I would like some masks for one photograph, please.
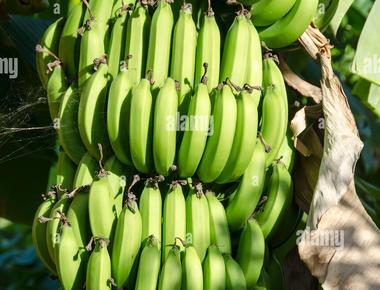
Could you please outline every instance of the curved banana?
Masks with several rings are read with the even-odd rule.
[[[78,120],[79,131],[84,144],[89,153],[99,161],[100,156],[98,148],[98,144],[101,144],[104,156],[110,156],[110,147],[107,130],[106,117],[106,106],[108,86],[109,77],[108,72],[108,66],[105,64],[101,64],[95,74],[93,74],[87,83],[82,92],[79,105]]]
[[[238,263],[230,256],[232,255],[224,255],[224,258],[226,270],[226,290],[247,290],[247,287],[244,274],[242,269]]]
[[[112,276],[118,288],[121,288],[128,283],[128,280],[132,279],[132,269],[138,264],[138,256],[141,243],[142,225],[141,216],[136,202],[130,201],[128,206],[124,207],[119,217],[116,228],[112,251]]]
[[[131,57],[128,62],[128,67],[131,73],[131,78],[133,83],[138,83],[141,78],[145,75],[145,71],[148,48],[149,34],[151,19],[147,9],[142,3],[138,2],[135,7],[131,15],[128,20],[126,42],[124,59],[125,58]]]
[[[322,31],[327,28],[334,16],[339,6],[339,0],[320,0],[319,3],[318,7],[322,7],[320,6],[321,4],[323,5],[323,9],[317,9],[317,12],[314,17],[313,22],[316,26],[317,27]]]
[[[293,142],[291,138],[290,132],[289,131],[283,140],[280,148],[276,158],[281,160],[281,162],[285,165],[289,172],[293,171],[296,155],[296,153]]]
[[[249,36],[248,51],[247,68],[245,80],[245,84],[247,84],[252,87],[261,87],[263,80],[263,65],[262,56],[261,41],[258,33],[255,27],[250,20],[249,23]],[[253,89],[252,93],[256,99],[260,100],[261,94],[261,90],[257,89]]]
[[[60,152],[59,155],[57,166],[57,185],[60,185],[62,189],[68,190],[72,190],[73,188],[74,180],[77,168],[76,164],[74,164],[65,152]]]
[[[156,172],[163,175],[168,175],[170,168],[173,166],[176,153],[176,141],[177,121],[178,97],[176,83],[172,78],[167,78],[159,92],[155,100],[154,116],[153,121],[153,155]]]
[[[164,263],[167,259],[170,251],[170,245],[175,242],[176,238],[180,238],[181,240],[185,240],[186,234],[186,202],[183,193],[181,184],[178,182],[173,182],[169,190],[166,195],[164,200],[163,217],[163,241],[162,260]]]
[[[146,68],[146,72],[151,71],[153,72],[154,84],[152,89],[160,88],[168,77],[170,60],[171,46],[173,27],[174,23],[171,5],[171,1],[165,0],[161,0],[154,12],[149,35],[149,44]]]
[[[64,71],[61,65],[59,63],[53,70],[49,78],[46,89],[47,91],[47,96],[50,114],[52,121],[56,122],[59,115],[59,111],[60,103],[67,89],[67,85],[66,78]]]
[[[86,289],[91,290],[101,290],[112,289],[109,279],[111,278],[111,263],[110,256],[108,252],[107,247],[110,241],[100,238],[95,240],[95,248],[93,252],[92,252],[88,261],[86,277]]]
[[[235,135],[233,139],[233,144],[226,164],[222,172],[216,180],[217,183],[226,183],[235,181],[243,175],[251,159],[255,148],[258,123],[258,113],[256,104],[258,103],[257,96],[252,94],[247,90],[243,90],[236,98],[237,108],[237,115]]]
[[[311,0],[307,1],[303,0],[296,0],[296,2],[292,8],[287,15],[270,26],[262,30],[259,34],[262,41],[270,48],[281,48],[287,46],[291,44],[299,38],[305,31],[312,20],[317,8],[318,0]]]
[[[192,15],[192,6],[185,2],[182,6],[178,20],[174,27],[170,75],[174,79],[180,83],[179,111],[186,113],[187,111],[190,94],[193,90],[195,71],[195,64],[197,41],[197,33],[195,24]]]
[[[163,266],[159,278],[159,283],[158,290],[177,290],[181,289],[182,277],[182,273],[180,253],[180,248],[175,245],[169,250],[166,261],[163,264]]]
[[[158,279],[160,271],[161,261],[160,245],[160,241],[153,235],[148,238],[147,242],[142,251],[141,256],[139,261],[139,265],[137,279],[136,283],[135,290],[157,290]]]
[[[206,146],[207,137],[209,130],[211,116],[211,103],[205,78],[203,78],[201,83],[198,84],[196,88],[195,93],[191,98],[185,126],[179,130],[184,131],[180,147],[178,152],[178,156],[177,160],[179,176],[182,178],[192,177],[195,173],[200,162]]]
[[[198,39],[196,55],[195,74],[195,79],[194,83],[197,84],[201,82],[203,78],[204,74],[204,65],[206,62],[208,66],[207,77],[207,86],[209,93],[213,89],[217,87],[219,82],[221,50],[221,38],[220,31],[215,18],[214,13],[210,6],[203,18],[203,22],[200,29]]]
[[[80,98],[80,94],[78,89],[73,83],[67,90],[61,101],[59,112],[58,124],[56,124],[56,127],[60,143],[65,152],[74,163],[78,164],[87,151],[81,139],[79,130],[78,125],[78,114]]]
[[[248,166],[237,188],[229,201],[226,212],[229,227],[232,231],[236,231],[242,228],[250,216],[251,216],[260,200],[265,183],[266,169],[265,163],[266,157],[265,146],[258,140],[252,157]],[[240,206],[244,204],[244,207]]]
[[[224,84],[222,88],[217,89],[214,96],[212,114],[213,118],[211,121],[211,132],[207,142],[205,150],[198,168],[197,173],[201,181],[205,183],[210,183],[216,180],[223,170],[228,160],[233,145],[236,126],[237,114],[237,106],[235,97],[229,85]]]
[[[65,23],[65,18],[61,17],[61,18],[57,19],[54,23],[49,26],[43,35],[42,38],[36,48],[37,53],[36,54],[36,66],[38,75],[43,86],[46,89],[49,77],[48,64],[54,61],[56,59],[50,53],[58,54],[59,44],[62,31],[63,27]]]
[[[53,275],[57,274],[54,257],[51,256],[47,247],[47,243],[46,234],[47,224],[41,222],[41,218],[45,218],[50,216],[53,207],[56,201],[56,196],[52,195],[42,202],[38,208],[36,212],[33,220],[32,231],[32,237],[33,243],[35,247],[37,255],[46,267]]]
[[[265,251],[265,242],[263,234],[259,225],[254,219],[249,219],[240,237],[238,249],[236,259],[238,263],[243,271],[245,277],[246,283],[247,288],[250,289],[255,286],[260,276],[262,269],[264,261]]]
[[[277,21],[285,16],[292,8],[297,0],[262,0],[255,3],[251,6],[251,16],[252,21],[255,26],[266,26],[271,25]]]
[[[79,164],[78,165],[74,181],[74,188],[78,188],[90,185],[93,181],[99,168],[98,162],[88,153],[86,153],[82,158]]]
[[[187,242],[189,242],[189,237],[191,240],[190,244],[195,248],[200,261],[203,261],[207,251],[207,249],[210,245],[210,217],[207,198],[205,196],[201,188],[199,188],[200,184],[190,190],[186,199],[186,220]]]
[[[250,36],[249,29],[249,22],[243,10],[238,16],[236,16],[234,21],[227,33],[224,45],[221,67],[220,77],[220,81],[224,81],[228,78],[237,86],[241,87],[245,84],[248,59],[248,52],[249,46],[246,44]]]
[[[211,245],[208,249],[206,258],[204,262],[203,268],[204,274],[204,290],[221,290],[226,289],[226,272],[224,260],[222,255],[217,246]]]
[[[79,59],[80,39],[78,32],[78,30],[82,24],[85,12],[85,7],[81,3],[76,5],[72,8],[68,14],[67,19],[63,28],[60,39],[59,46],[58,55],[60,60],[62,61],[65,72],[69,79],[69,80],[73,81],[77,79]]]
[[[221,203],[217,198],[214,193],[210,192],[206,192],[206,197],[208,202],[210,221],[210,238],[211,244],[216,245],[219,249],[221,253],[226,254],[232,254],[231,245],[231,239],[226,215],[224,207]]]
[[[268,189],[267,199],[264,204],[262,208],[256,213],[255,217],[262,230],[263,234],[265,238],[270,238],[275,232],[279,225],[281,220],[289,207],[292,200],[293,195],[292,186],[292,180],[291,176],[283,163],[279,162],[273,165],[273,172],[269,182]]]
[[[186,247],[184,255],[182,262],[182,288],[180,289],[187,290],[203,290],[203,276],[202,263],[197,253],[197,250],[192,246],[190,245]]]
[[[133,163],[137,170],[143,173],[147,173],[151,172],[154,166],[152,149],[153,129],[153,98],[151,92],[151,82],[147,79],[142,79],[138,85],[134,88],[132,92],[130,116],[129,136],[130,144],[130,151]]]

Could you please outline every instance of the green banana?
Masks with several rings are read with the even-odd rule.
[[[36,211],[35,216],[33,220],[32,231],[32,239],[38,256],[45,266],[53,275],[57,274],[56,270],[55,261],[51,256],[48,250],[46,237],[47,227],[46,223],[43,223],[41,219],[48,217],[51,213],[53,207],[56,201],[56,195],[52,195],[43,201]]]
[[[105,64],[100,64],[98,70],[91,77],[84,88],[80,99],[78,117],[78,122],[79,130],[83,143],[90,154],[98,160],[100,156],[98,148],[98,144],[102,145],[103,153],[106,157],[110,155],[110,146],[108,138],[106,119],[106,107],[108,84],[109,79],[108,70],[108,66]]]
[[[204,280],[204,290],[222,290],[226,289],[226,272],[225,265],[223,257],[221,253],[216,245],[211,245],[208,249],[206,258],[204,262],[203,270]]]
[[[256,142],[256,138],[258,123],[258,113],[256,104],[259,102],[254,98],[258,98],[245,89],[236,97],[237,109],[237,115],[235,135],[233,138],[233,144],[226,164],[222,172],[217,179],[216,182],[221,183],[227,183],[239,179],[243,174],[248,166],[253,154]]]
[[[296,0],[261,0],[251,6],[251,13],[252,21],[255,26],[266,26],[271,25],[277,21],[285,16],[292,8],[295,4]]]
[[[91,290],[99,290],[112,289],[109,279],[111,278],[111,263],[110,256],[107,249],[109,242],[108,240],[101,238],[95,240],[95,248],[93,252],[92,252],[88,261],[86,277],[86,289]]]
[[[153,72],[154,81],[153,89],[161,87],[167,78],[169,71],[170,58],[172,34],[174,22],[173,17],[173,13],[171,7],[171,1],[165,0],[160,0],[154,12],[150,29],[149,38],[149,43],[146,68],[146,72],[151,71]]]
[[[156,172],[163,175],[168,175],[170,169],[173,165],[176,153],[176,141],[177,121],[178,97],[176,83],[172,78],[168,78],[160,90],[156,98],[155,103],[153,123],[153,155]]]
[[[232,198],[229,200],[226,212],[229,227],[232,231],[236,231],[242,228],[255,209],[261,197],[265,182],[266,171],[265,160],[266,157],[265,146],[258,140],[252,157],[248,166],[242,178],[239,183],[238,187],[235,191]]]
[[[211,116],[211,103],[208,91],[206,78],[202,78],[202,82],[197,85],[195,92],[191,99],[187,116],[188,120],[186,121],[185,128],[179,128],[185,131],[183,135],[177,158],[178,170],[179,176],[182,178],[190,177],[194,175],[201,160],[206,145],[207,137],[209,130]]]
[[[73,8],[69,13],[61,34],[58,53],[59,58],[62,62],[65,72],[69,80],[73,81],[77,79],[78,68],[79,60],[80,40],[78,32],[79,28],[82,24],[85,12],[85,7],[81,3],[73,7]]]
[[[236,259],[238,263],[243,271],[245,277],[246,283],[247,288],[250,289],[255,286],[260,276],[261,271],[263,266],[265,253],[265,243],[263,234],[259,225],[254,219],[249,219],[240,237],[238,249]]]
[[[159,248],[161,248],[162,228],[162,200],[161,193],[159,188],[158,183],[163,180],[160,176],[155,178],[150,178],[146,181],[145,186],[141,194],[139,202],[139,206],[142,219],[142,241],[145,242],[149,237],[154,236],[157,241]]]
[[[93,181],[96,175],[96,171],[100,170],[99,169],[99,166],[96,160],[88,153],[86,153],[82,158],[79,164],[78,165],[77,171],[74,180],[74,188],[78,188],[90,185]]]
[[[214,193],[210,192],[206,192],[206,197],[208,202],[210,221],[210,238],[211,244],[216,245],[219,249],[221,253],[226,254],[231,254],[232,250],[231,249],[231,241],[226,214],[223,206]]]
[[[237,15],[234,21],[227,33],[225,40],[223,53],[222,58],[221,70],[220,75],[220,81],[224,81],[228,78],[237,86],[241,87],[245,84],[246,78],[247,67],[248,59],[248,53],[249,45],[247,45],[247,41],[249,40],[250,34],[249,22],[245,14],[245,9]]]
[[[245,290],[248,288],[247,287],[244,274],[242,269],[238,263],[229,255],[224,255],[224,258],[226,270],[226,290]]]
[[[61,101],[59,112],[59,116],[58,123],[55,123],[60,143],[65,152],[74,163],[78,164],[87,151],[81,139],[79,130],[78,125],[78,113],[80,98],[80,94],[78,89],[73,83],[67,90]]]
[[[73,185],[76,171],[77,168],[75,164],[69,158],[65,152],[60,152],[59,155],[57,166],[57,185],[60,185],[61,188],[65,190],[69,190],[73,189]]]
[[[158,279],[160,271],[161,260],[160,245],[160,241],[153,235],[148,238],[148,239],[142,251],[140,259],[139,264],[137,279],[135,287],[135,290],[157,290]]]
[[[261,94],[261,90],[257,88],[262,87],[263,77],[263,65],[262,56],[261,41],[258,33],[255,27],[250,20],[249,23],[249,38],[248,51],[247,68],[245,80],[245,84],[247,84],[251,87],[255,88],[252,93],[256,99],[260,100]]]
[[[196,250],[192,245],[188,245],[185,250],[184,256],[182,262],[182,290],[203,290],[203,275],[201,259],[199,257]]]
[[[138,85],[133,89],[132,93],[131,104],[129,129],[130,151],[133,163],[137,170],[143,173],[148,173],[152,171],[154,165],[152,148],[153,130],[153,98],[151,92],[151,82],[147,79],[142,79]]]
[[[209,7],[204,16],[200,31],[199,32],[197,48],[196,54],[195,75],[195,85],[201,82],[204,75],[204,65],[206,62],[208,66],[207,77],[207,86],[209,93],[213,89],[217,87],[219,82],[221,49],[221,37],[218,25],[214,16],[214,13],[211,7]]]
[[[197,42],[197,33],[195,24],[192,15],[192,6],[185,2],[182,6],[178,20],[174,27],[172,52],[170,76],[179,82],[180,86],[180,93],[179,102],[180,112],[185,112],[187,109],[189,98],[194,86],[196,52]]]
[[[65,24],[65,18],[61,17],[48,27],[39,43],[36,47],[36,66],[38,75],[42,84],[45,89],[48,83],[49,75],[48,65],[56,59],[53,55],[59,54],[58,53],[60,38],[64,24]]]
[[[319,3],[318,7],[317,12],[314,17],[313,22],[316,26],[317,27],[322,31],[327,28],[334,16],[339,6],[339,0],[320,0]]]
[[[293,197],[292,184],[292,179],[289,173],[284,164],[279,161],[273,165],[273,170],[272,175],[269,182],[267,198],[261,210],[260,208],[255,216],[257,221],[261,227],[263,234],[265,238],[270,238],[276,231],[280,222],[288,209]]]
[[[164,263],[167,259],[170,251],[170,245],[178,238],[185,240],[186,234],[186,203],[180,182],[173,182],[169,190],[166,195],[164,200],[163,217],[163,241],[162,260]]]
[[[136,201],[130,200],[128,205],[122,210],[118,220],[113,243],[112,256],[112,276],[118,288],[122,288],[132,277],[132,270],[138,262],[138,256],[141,242],[142,228],[142,222],[140,213]]]
[[[279,159],[281,158],[281,162],[285,165],[289,172],[293,171],[296,155],[296,153],[293,142],[291,139],[290,133],[288,132],[283,141],[276,158]]]
[[[216,180],[223,170],[228,160],[233,145],[236,126],[237,114],[237,106],[235,97],[229,85],[225,84],[222,87],[217,89],[214,96],[212,114],[213,118],[211,126],[212,130],[212,134],[208,138],[205,150],[198,168],[197,173],[201,181],[205,183],[210,183]]]
[[[60,103],[67,89],[67,81],[62,67],[59,63],[58,65],[54,67],[53,71],[50,76],[48,81],[46,91],[47,89],[47,96],[50,114],[52,121],[56,122],[59,115],[59,111]]]
[[[167,258],[163,265],[159,278],[159,283],[158,290],[177,290],[181,289],[182,279],[182,272],[180,254],[180,249],[178,246],[174,245],[168,252]]]
[[[131,57],[128,62],[128,67],[131,73],[131,78],[134,84],[136,83],[144,76],[147,56],[149,36],[149,32],[151,21],[150,16],[147,9],[142,3],[138,2],[135,7],[131,15],[128,20],[127,29],[125,52],[124,58]]]
[[[303,0],[296,0],[296,2],[288,14],[270,26],[262,30],[259,34],[262,41],[270,48],[281,48],[287,46],[291,44],[299,38],[304,32],[310,24],[317,9],[318,0],[311,0],[307,1]]]
[[[194,187],[196,188],[191,188],[186,199],[186,220],[187,242],[191,236],[191,243],[195,248],[200,261],[203,261],[207,251],[207,249],[210,245],[210,218],[207,198],[205,196],[203,192],[200,183]]]

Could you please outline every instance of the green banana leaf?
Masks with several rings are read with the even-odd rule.
[[[335,14],[330,23],[330,26],[332,30],[334,35],[336,35],[342,21],[342,20],[351,6],[354,1],[355,0],[340,0],[339,3],[338,7]]]

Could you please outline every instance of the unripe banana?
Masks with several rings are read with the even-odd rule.
[[[165,262],[169,254],[170,250],[170,245],[178,238],[185,240],[186,232],[186,204],[181,185],[179,182],[173,182],[168,192],[165,197],[164,203],[163,214],[163,240],[162,261]]]
[[[220,78],[220,81],[224,81],[228,78],[235,84],[240,87],[244,85],[246,80],[246,76],[248,59],[248,52],[249,46],[246,44],[250,36],[249,29],[249,22],[246,16],[243,12],[236,16],[234,21],[227,33],[225,41],[222,59]]]
[[[258,140],[252,157],[248,166],[240,182],[238,187],[229,201],[226,211],[229,227],[232,231],[236,231],[242,228],[255,209],[261,197],[265,182],[266,168],[265,164],[266,154],[264,145]]]
[[[207,251],[207,249],[210,245],[210,218],[209,214],[208,201],[199,185],[190,190],[186,199],[186,220],[187,242],[189,241],[189,235],[191,238],[191,243],[194,247],[199,257],[200,261],[203,261]]]
[[[252,21],[255,26],[266,26],[271,25],[278,20],[284,17],[291,9],[295,5],[296,0],[261,0],[251,6],[251,11]],[[246,2],[242,1],[243,5]]]
[[[153,123],[153,154],[156,172],[163,175],[167,175],[174,162],[176,151],[176,141],[177,121],[178,97],[176,83],[172,78],[168,78],[159,92],[156,98],[155,103]]]
[[[209,208],[210,224],[210,238],[211,244],[215,244],[219,249],[221,253],[226,254],[231,254],[231,241],[226,214],[223,206],[217,198],[214,193],[210,192],[206,192],[206,196],[208,203]]]
[[[191,245],[186,247],[184,255],[182,262],[182,290],[203,290],[203,273],[201,260],[198,255],[197,250]]]
[[[179,102],[180,112],[186,113],[188,105],[190,94],[194,88],[195,64],[197,40],[197,33],[195,24],[192,15],[192,6],[186,3],[184,3],[181,9],[179,18],[174,28],[171,65],[170,76],[180,82],[180,95]]]
[[[259,35],[255,27],[250,20],[249,23],[249,36],[248,51],[247,68],[245,80],[245,84],[247,84],[252,87],[261,87],[263,79],[263,71],[262,56],[261,41]],[[258,100],[260,100],[261,94],[261,90],[254,89],[252,93]]]
[[[249,219],[241,235],[239,242],[238,250],[236,259],[240,266],[243,271],[245,277],[247,288],[250,289],[255,286],[260,276],[261,271],[263,266],[265,253],[265,243],[263,234],[259,225],[254,219]]]
[[[150,16],[147,9],[141,4],[143,3],[138,2],[135,7],[134,10],[128,20],[126,42],[124,59],[128,57],[128,56],[132,56],[128,63],[129,69],[131,73],[131,78],[134,84],[136,83],[144,76],[145,72],[146,63],[148,47],[149,36],[149,32],[151,21]]]
[[[99,290],[112,289],[109,279],[111,278],[111,263],[110,256],[108,252],[107,248],[109,241],[100,238],[95,240],[95,244],[96,243],[94,251],[92,252],[88,261],[86,279],[86,289],[91,290]]]
[[[168,252],[167,258],[163,265],[159,278],[159,285],[158,290],[180,290],[182,281],[182,274],[180,254],[180,250],[178,246],[174,245]]]
[[[259,33],[262,41],[270,48],[281,48],[289,45],[296,41],[305,31],[311,22],[316,11],[317,10],[318,0],[311,0],[307,1],[303,0],[296,0],[294,5],[287,15],[282,18],[270,26],[264,29]]]
[[[291,139],[290,133],[288,132],[283,141],[276,158],[281,160],[281,162],[285,165],[289,172],[293,171],[296,155],[296,153],[293,142]]]
[[[222,172],[227,162],[233,145],[236,126],[237,114],[237,106],[235,97],[229,85],[224,84],[222,88],[217,89],[214,96],[212,113],[213,121],[211,125],[212,131],[210,136],[207,141],[206,147],[197,171],[197,173],[201,181],[205,183],[210,183],[216,180],[217,178]]]
[[[177,158],[179,176],[182,178],[192,177],[195,173],[200,162],[206,145],[207,137],[209,130],[211,115],[211,103],[206,84],[202,82],[197,85],[197,87],[194,96],[191,97],[189,108],[187,115],[188,119],[185,128],[179,128],[185,131],[183,135]],[[202,80],[206,83],[205,79]]]
[[[284,164],[279,161],[273,165],[273,172],[269,182],[268,189],[267,199],[264,204],[262,208],[256,213],[255,217],[262,230],[263,234],[265,238],[270,238],[270,236],[274,234],[281,220],[284,216],[291,202],[293,196],[292,185],[292,179],[289,173]]]
[[[142,251],[139,263],[138,274],[136,283],[135,290],[157,290],[158,279],[160,271],[161,259],[160,245],[160,241],[156,237],[152,235],[148,239]]]
[[[42,222],[40,218],[49,217],[53,207],[56,201],[56,196],[52,195],[42,202],[38,208],[36,212],[33,220],[32,231],[32,237],[33,243],[35,247],[37,255],[41,260],[45,266],[53,275],[57,275],[56,268],[54,258],[51,257],[49,252],[47,246],[46,232],[47,224]]]
[[[99,168],[98,162],[88,153],[86,153],[82,158],[78,166],[74,181],[74,188],[77,188],[90,185],[93,181]]]
[[[161,248],[162,230],[162,199],[160,190],[158,184],[161,180],[157,178],[151,178],[146,181],[146,183],[142,193],[140,197],[139,206],[141,214],[142,220],[142,241],[145,242],[149,237],[154,236],[160,248]]]
[[[243,271],[238,263],[229,255],[224,255],[224,258],[226,270],[226,290],[246,290],[247,288],[245,277]]]
[[[203,268],[204,274],[204,290],[222,290],[226,289],[226,272],[225,265],[223,257],[221,253],[216,245],[211,245],[208,249],[207,255],[205,260]]]
[[[47,96],[49,108],[51,119],[55,122],[59,115],[59,111],[60,103],[67,89],[66,77],[63,69],[61,65],[57,65],[53,70],[47,84]]]
[[[110,147],[107,130],[106,117],[106,108],[108,85],[109,78],[108,71],[108,66],[105,64],[101,64],[95,74],[94,73],[86,84],[82,93],[79,105],[78,122],[79,129],[82,140],[89,153],[98,160],[100,157],[98,148],[98,144],[102,145],[103,152],[104,156],[110,156]]]
[[[76,80],[77,78],[79,60],[80,40],[78,30],[82,24],[85,12],[85,7],[81,3],[74,6],[72,10],[71,9],[69,13],[61,34],[59,45],[58,55],[63,64],[63,67],[68,78],[72,81]]]
[[[77,167],[76,166],[67,155],[65,152],[60,152],[59,155],[57,166],[57,185],[60,185],[62,189],[71,190],[73,189],[73,185]]]
[[[55,124],[57,131],[60,143],[65,152],[74,163],[78,164],[87,151],[85,147],[80,136],[78,125],[78,113],[80,98],[80,94],[78,89],[73,83],[67,90],[63,97],[60,105],[58,123]]]
[[[141,216],[137,204],[133,201],[122,210],[118,220],[113,244],[112,255],[112,276],[118,288],[123,287],[132,278],[131,272],[138,262],[138,256],[141,243],[142,225]]]
[[[49,77],[48,70],[48,64],[55,60],[53,56],[48,52],[52,52],[54,54],[58,54],[60,38],[65,21],[64,17],[61,17],[48,27],[41,39],[38,46],[36,48],[37,53],[36,54],[36,66],[38,75],[43,86],[46,89]]]
[[[146,72],[151,71],[153,72],[153,77],[155,82],[153,86],[153,89],[161,87],[167,78],[168,77],[170,60],[171,46],[172,34],[174,21],[170,1],[161,0],[154,12],[149,35],[149,44],[146,68]]]
[[[243,175],[248,166],[253,154],[256,142],[256,138],[258,123],[258,113],[256,104],[258,103],[257,96],[252,94],[247,90],[243,90],[236,98],[237,108],[237,115],[235,135],[233,139],[233,144],[226,164],[222,172],[216,180],[219,183],[227,183],[233,181],[235,181]]]
[[[196,56],[195,84],[200,83],[204,74],[204,63],[208,63],[207,80],[207,88],[210,93],[212,89],[216,88],[219,82],[221,50],[221,38],[219,28],[215,19],[213,11],[210,6],[203,18],[203,22],[199,33],[198,40]]]
[[[135,89],[133,89],[132,94],[130,116],[129,134],[131,155],[134,165],[139,172],[148,173],[152,171],[153,165],[152,139],[153,137],[153,100],[151,92],[151,85],[150,81],[146,79],[142,79]]]

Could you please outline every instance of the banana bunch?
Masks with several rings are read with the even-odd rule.
[[[293,200],[291,175],[295,162],[295,151],[288,128],[289,112],[287,91],[275,52],[263,52],[262,41],[272,50],[290,45],[303,33],[315,13],[317,0],[243,0],[244,5],[232,19],[226,31],[219,24],[226,19],[213,10],[211,2],[193,0],[189,3],[169,0],[152,1],[114,0],[73,1],[68,12],[49,26],[37,48],[37,71],[46,92],[52,123],[57,132],[60,149],[56,181],[36,212],[33,224],[33,239],[37,254],[50,272],[59,279],[62,289],[123,289],[150,290],[253,289],[263,281],[268,248],[282,244],[297,221],[300,211]],[[286,221],[285,213],[290,210],[294,213]]]

